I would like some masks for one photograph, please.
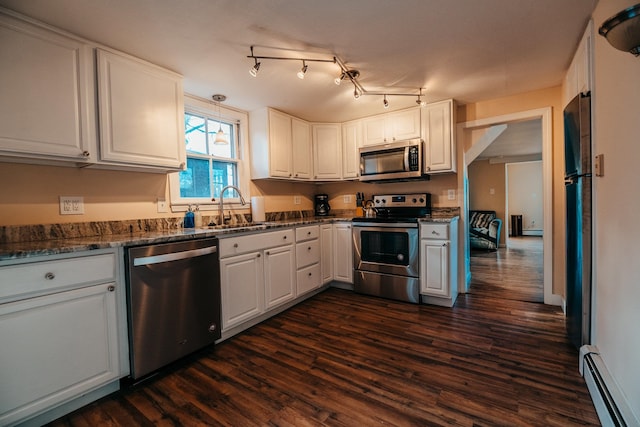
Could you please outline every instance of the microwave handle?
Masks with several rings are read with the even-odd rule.
[[[407,146],[404,150],[404,171],[406,172],[410,171],[410,167],[409,158],[410,148],[408,147]]]

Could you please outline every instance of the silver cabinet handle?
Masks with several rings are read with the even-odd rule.
[[[133,262],[134,266],[142,266],[161,263],[185,259],[209,254],[217,252],[217,246],[211,246],[204,248],[172,253],[145,257],[135,258]]]
[[[311,271],[310,273],[309,271],[308,276],[311,277],[312,275]]]
[[[90,157],[90,152],[85,150],[84,152],[83,150],[82,156],[86,158]]]
[[[211,324],[208,329],[209,332],[212,333],[216,331],[217,327],[217,325],[215,324]]]
[[[55,274],[51,272],[47,272],[44,277],[45,277],[46,280],[51,280],[55,279]]]
[[[260,258],[261,256],[260,252],[259,254],[258,252],[257,257]],[[268,251],[267,254],[268,256]]]
[[[111,285],[106,289],[110,292],[114,292],[115,290],[115,286]]]
[[[439,235],[439,233],[434,230],[433,232],[432,230],[432,234],[437,235]]]
[[[287,238],[286,234],[284,237],[283,235],[283,240],[286,240]]]
[[[238,248],[238,243],[234,243],[233,247],[236,248]]]
[[[308,250],[311,251],[311,247],[308,247]]]
[[[441,246],[446,247],[447,245],[447,243],[443,243],[443,245]]]

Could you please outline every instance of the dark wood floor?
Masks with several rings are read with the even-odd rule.
[[[54,426],[220,425],[231,426],[416,426],[439,425],[479,426],[552,426],[599,425],[584,382],[577,371],[577,352],[566,339],[562,314],[557,308],[535,303],[503,298],[499,289],[492,296],[483,278],[482,283],[473,282],[472,293],[460,296],[453,308],[409,304],[360,295],[345,290],[331,289],[203,353],[193,360],[144,385],[117,393],[54,422]]]

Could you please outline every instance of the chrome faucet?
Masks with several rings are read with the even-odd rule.
[[[241,193],[239,188],[233,185],[228,185],[223,188],[220,193],[220,201],[219,220],[219,224],[222,225],[225,223],[224,210],[224,206],[223,208],[224,202],[224,194],[227,189],[233,189],[238,193],[240,200],[241,205],[245,206],[246,202]]]

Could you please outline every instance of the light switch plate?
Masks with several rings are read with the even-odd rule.
[[[455,189],[449,189],[448,192],[448,200],[455,200],[456,198],[456,194]]]
[[[77,196],[59,196],[60,210],[60,215],[80,215],[84,214],[84,206],[83,197]]]
[[[604,175],[604,154],[600,154],[595,156],[594,167],[595,175],[599,177],[605,176]]]
[[[294,205],[300,205],[301,203],[301,196],[294,196],[294,201],[293,199]]]
[[[343,202],[346,203],[351,203],[351,195],[349,194],[343,196]]]

